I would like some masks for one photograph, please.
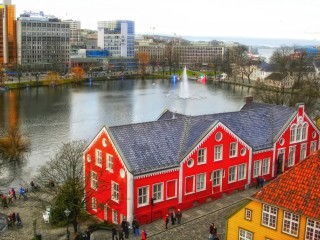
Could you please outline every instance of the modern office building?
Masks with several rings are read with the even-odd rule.
[[[0,5],[0,32],[1,30],[0,37],[0,63],[3,64],[16,64],[17,60],[17,50],[16,39],[17,41],[16,32],[16,24],[15,7],[16,6],[11,4],[11,0],[3,0],[3,4]]]
[[[37,70],[41,69],[58,71],[62,73],[68,69],[70,60],[70,24],[62,21],[54,16],[48,15],[44,15],[43,12],[37,13],[28,12],[30,13],[21,14],[17,21],[17,51],[18,63],[25,67],[30,68],[31,72],[35,67]]]
[[[81,23],[82,22],[69,19],[69,20],[62,21],[70,24],[70,47],[73,48],[79,48],[83,47],[84,44],[82,40],[81,42]]]
[[[109,50],[112,57],[134,57],[134,44],[135,26],[134,21],[122,20],[116,20],[112,21],[98,21],[98,47]]]

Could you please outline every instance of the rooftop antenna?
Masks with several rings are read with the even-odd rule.
[[[152,29],[153,35],[153,39],[154,37],[154,31],[156,27],[152,26],[149,28]]]

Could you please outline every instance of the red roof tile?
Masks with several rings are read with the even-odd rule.
[[[317,219],[320,219],[320,151],[316,151],[310,155],[303,161],[298,164],[288,171],[283,174],[252,196],[251,198],[283,208],[293,212]]]

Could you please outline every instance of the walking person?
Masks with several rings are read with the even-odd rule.
[[[165,225],[165,229],[168,229],[169,217],[169,216],[167,213],[164,219]]]
[[[145,230],[143,230],[141,234],[141,240],[146,240],[147,238],[147,234]]]
[[[115,227],[112,227],[112,240],[120,240],[118,238],[117,231]]]
[[[3,194],[2,199],[2,204],[3,208],[8,208],[8,204],[7,197],[6,198],[5,194]]]
[[[134,236],[139,236],[140,235],[139,230],[139,223],[137,219],[135,217],[132,222],[132,225]]]
[[[127,219],[124,217],[122,222],[121,225],[122,228],[124,233],[125,238],[129,238],[129,222],[125,220]]]
[[[173,210],[171,214],[171,221],[172,225],[175,225],[176,217],[175,211]]]
[[[177,218],[177,222],[180,226],[181,223],[182,213],[180,209],[179,208],[176,215]]]
[[[124,233],[122,228],[120,227],[118,230],[119,236],[119,240],[124,240]]]
[[[18,227],[22,227],[23,225],[22,226],[22,221],[20,217],[19,213],[16,213],[16,224]]]
[[[17,200],[16,193],[13,187],[11,190],[11,191],[13,198],[13,199]]]

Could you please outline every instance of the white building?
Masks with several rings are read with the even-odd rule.
[[[135,25],[134,21],[122,20],[116,20],[112,21],[98,21],[98,47],[102,49],[108,49],[112,57],[134,57],[134,45]]]

